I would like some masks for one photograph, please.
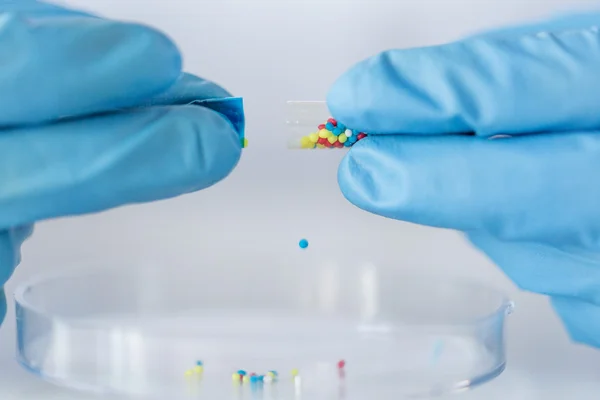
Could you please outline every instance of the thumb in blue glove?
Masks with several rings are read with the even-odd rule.
[[[36,1],[0,3],[0,53],[5,61],[0,66],[0,195],[0,288],[20,261],[20,245],[31,234],[33,222],[43,219],[101,211],[122,205],[164,199],[209,187],[228,175],[238,162],[241,152],[240,136],[243,132],[243,112],[241,101],[213,83],[182,72],[180,51],[163,34],[143,26],[112,21]],[[0,292],[0,322],[6,311],[4,295]]]
[[[483,251],[523,289],[548,295],[574,341],[600,347],[600,187],[596,173],[600,168],[600,117],[597,94],[600,90],[600,34],[596,23],[600,23],[600,15],[588,14],[487,33],[446,45],[384,52],[353,67],[334,84],[328,96],[328,104],[334,117],[348,126],[374,134],[355,145],[342,162],[338,175],[339,185],[346,198],[362,209],[391,218],[426,225],[464,231],[473,244]],[[514,135],[510,139],[487,140],[498,133]]]

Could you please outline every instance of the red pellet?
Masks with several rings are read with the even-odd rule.
[[[318,130],[321,130],[326,128],[326,125],[324,124],[320,124],[322,125],[318,125]]]
[[[363,133],[359,133],[357,136],[357,140],[360,140],[367,136],[367,135]]]
[[[344,147],[344,145],[338,141],[335,141],[333,145],[338,148]]]
[[[330,119],[329,117],[328,122],[330,122],[332,125],[337,126],[337,121],[335,119],[331,118]]]
[[[345,362],[344,360],[340,360],[338,363],[338,367],[339,369],[343,369],[345,366]]]
[[[324,144],[328,143],[328,140],[325,138],[319,138],[318,141],[319,145],[320,144],[326,145]]]

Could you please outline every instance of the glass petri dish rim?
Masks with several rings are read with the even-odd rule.
[[[38,285],[53,280],[78,277],[91,277],[100,274],[104,275],[123,274],[133,274],[145,272],[143,268],[133,268],[125,272],[118,268],[96,268],[84,271],[78,270],[74,271],[66,269],[52,273],[40,274],[25,280],[14,289],[13,296],[16,305],[28,311],[39,315],[58,323],[81,328],[88,327],[97,329],[100,324],[90,320],[83,322],[78,319],[59,315],[55,312],[44,310],[40,304],[36,304],[27,299],[27,292]],[[425,273],[399,272],[396,277],[402,277],[404,282],[411,280],[419,282],[426,280],[431,283],[447,285],[464,288],[466,290],[470,289],[482,290],[498,299],[497,306],[480,316],[471,318],[462,322],[456,322],[451,325],[457,326],[478,324],[494,318],[500,315],[509,315],[514,312],[515,304],[507,294],[492,285],[478,281],[474,279],[460,276],[442,276]],[[438,326],[441,324],[427,323],[417,323],[413,326],[429,327]]]

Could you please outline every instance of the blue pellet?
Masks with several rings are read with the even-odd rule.
[[[301,239],[299,242],[299,247],[303,249],[307,248],[309,244],[307,240],[305,239]]]
[[[345,143],[344,141],[344,146],[347,147],[349,147],[353,145],[351,144],[355,143],[349,140],[348,139]]]
[[[326,125],[326,129],[330,131],[333,131],[334,127],[335,128],[333,124],[330,122],[329,121]]]
[[[337,136],[338,136],[343,132],[345,131],[342,130],[338,127],[337,127],[333,129],[333,134]]]
[[[338,121],[337,127],[342,131],[344,131],[348,128],[345,125],[341,124]]]
[[[246,371],[242,370],[238,370],[237,373],[242,376],[243,376],[247,375]]]

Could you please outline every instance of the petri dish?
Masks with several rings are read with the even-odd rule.
[[[227,258],[184,267],[101,269],[39,277],[20,286],[15,293],[18,336],[18,361],[29,371],[54,384],[87,392],[147,399],[239,399],[244,398],[280,400],[297,399],[362,399],[375,396],[379,399],[428,398],[472,388],[498,376],[505,368],[504,326],[506,316],[512,312],[513,304],[501,293],[480,283],[408,273],[371,264],[298,266],[294,261],[234,255]],[[239,370],[257,374],[250,382],[235,375]],[[274,379],[261,378],[271,371],[277,371]]]

